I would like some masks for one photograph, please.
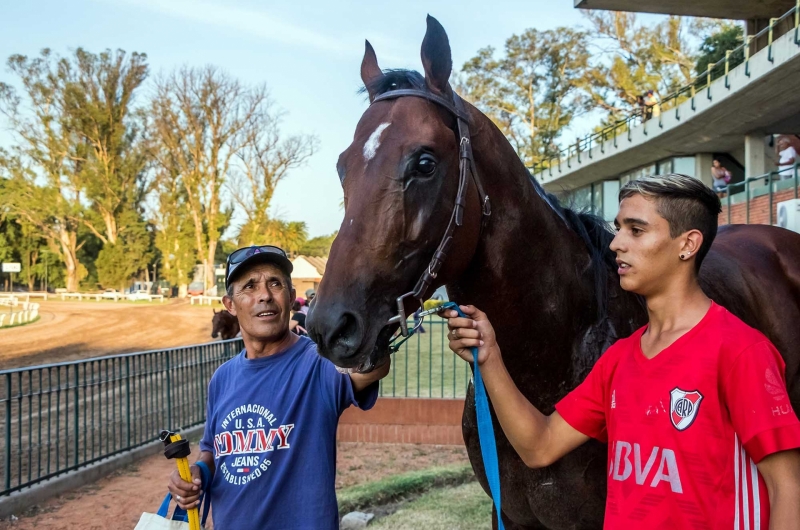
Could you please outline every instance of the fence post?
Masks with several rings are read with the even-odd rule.
[[[714,66],[716,66],[714,63],[713,66],[710,62],[708,65],[707,74],[707,99],[710,100],[712,99],[711,92],[710,93],[712,78],[712,71]]]
[[[749,79],[750,75],[749,63],[750,53],[750,49],[751,43],[754,37],[755,36],[751,35],[746,38],[745,45],[745,74]]]
[[[795,8],[795,44],[800,46],[800,0],[797,1]]]
[[[728,50],[726,51],[725,60],[725,87],[730,90],[729,75],[730,57],[732,53],[732,50]]]
[[[75,411],[74,416],[74,449],[75,450],[74,465],[77,466],[79,462],[79,443],[80,433],[79,422],[80,418],[79,399],[79,366],[76,362],[74,366],[74,407]]]
[[[772,48],[773,40],[773,35],[774,23],[779,19],[775,18],[771,18],[769,23],[768,40],[768,59],[770,62],[774,62],[773,52]]]
[[[169,349],[166,353],[166,381],[167,403],[167,428],[172,430],[172,416],[171,381],[171,372],[170,353]]]
[[[774,199],[773,195],[772,172],[769,172],[767,178],[769,189],[769,225],[773,225],[773,203]]]
[[[131,447],[131,434],[130,401],[130,358],[128,355],[125,359],[125,365],[126,375],[125,379],[126,391],[126,432],[127,440],[126,449]]]
[[[4,476],[4,489],[6,490],[10,489],[11,469],[11,384],[12,382],[10,373],[7,373],[5,378],[6,388],[5,421],[5,443]]]

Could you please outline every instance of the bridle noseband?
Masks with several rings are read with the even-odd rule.
[[[456,227],[462,226],[467,192],[467,177],[470,173],[477,188],[481,202],[482,215],[484,219],[491,217],[491,205],[489,197],[485,192],[478,175],[473,156],[468,120],[468,115],[462,98],[454,92],[452,102],[438,95],[420,89],[399,89],[379,95],[370,103],[410,96],[426,99],[447,110],[456,118],[459,138],[459,184],[454,206],[447,228],[425,271],[421,275],[413,291],[404,294],[396,299],[398,314],[388,320],[388,324],[399,323],[402,336],[409,337],[409,332],[403,300],[410,297],[419,300],[422,307],[424,296],[437,276],[448,255],[453,242]]]

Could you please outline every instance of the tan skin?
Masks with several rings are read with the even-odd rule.
[[[703,292],[697,282],[694,258],[703,241],[703,234],[693,229],[672,239],[667,221],[658,213],[655,202],[640,195],[634,195],[623,200],[615,224],[618,231],[609,248],[616,253],[622,288],[642,295],[646,300],[650,324],[641,339],[641,348],[646,357],[653,358],[700,322],[710,308],[711,301]],[[478,360],[488,395],[506,436],[527,466],[534,468],[548,466],[587,441],[589,437],[570,426],[557,411],[547,417],[530,403],[517,388],[505,367],[493,328],[485,314],[473,306],[461,306],[468,318],[459,318],[454,310],[442,312],[448,320],[450,348],[465,361],[472,362],[471,347],[479,347]],[[757,466],[766,483],[770,500],[770,530],[797,529],[800,525],[800,450],[777,452],[764,458]]]
[[[254,265],[242,273],[233,281],[233,296],[223,296],[223,303],[228,311],[238,319],[246,351],[246,359],[256,359],[266,357],[285,351],[298,341],[299,337],[290,331],[291,304],[296,297],[295,292],[286,276],[279,267],[268,263]],[[190,468],[193,479],[191,483],[184,481],[176,470],[172,473],[168,487],[181,508],[186,509],[199,507],[201,491],[201,474],[198,466],[194,465]],[[354,393],[358,394],[376,381],[385,377],[389,370],[391,364],[388,362],[369,373],[352,373],[350,377]],[[215,468],[213,453],[206,451],[202,451],[198,460],[206,464],[213,475]]]

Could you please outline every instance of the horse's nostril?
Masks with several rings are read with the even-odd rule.
[[[332,336],[330,345],[334,348],[344,348],[349,350],[358,348],[358,324],[356,316],[351,313],[347,312],[343,314],[338,327]]]

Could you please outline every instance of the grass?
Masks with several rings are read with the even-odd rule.
[[[446,322],[441,318],[434,316],[426,318],[424,325],[425,333],[413,335],[393,357],[391,371],[381,382],[380,395],[390,397],[422,397],[461,398],[465,396],[468,383],[472,375],[469,365],[460,359],[448,349]]]
[[[368,528],[375,530],[414,530],[423,528],[427,530],[473,530],[492,529],[491,521],[492,501],[477,482],[473,481],[459,486],[435,489],[404,505],[392,514],[375,520]]]
[[[392,476],[376,481],[345,488],[337,492],[337,497],[340,516],[352,511],[361,510],[394,502],[420,494],[434,488],[451,485],[460,484],[474,479],[474,474],[470,464],[463,465],[436,467]]]
[[[18,327],[23,326],[37,322],[40,318],[39,314],[35,318],[27,322],[19,322],[12,325],[5,325],[1,327],[0,328],[1,329],[9,329]]]

